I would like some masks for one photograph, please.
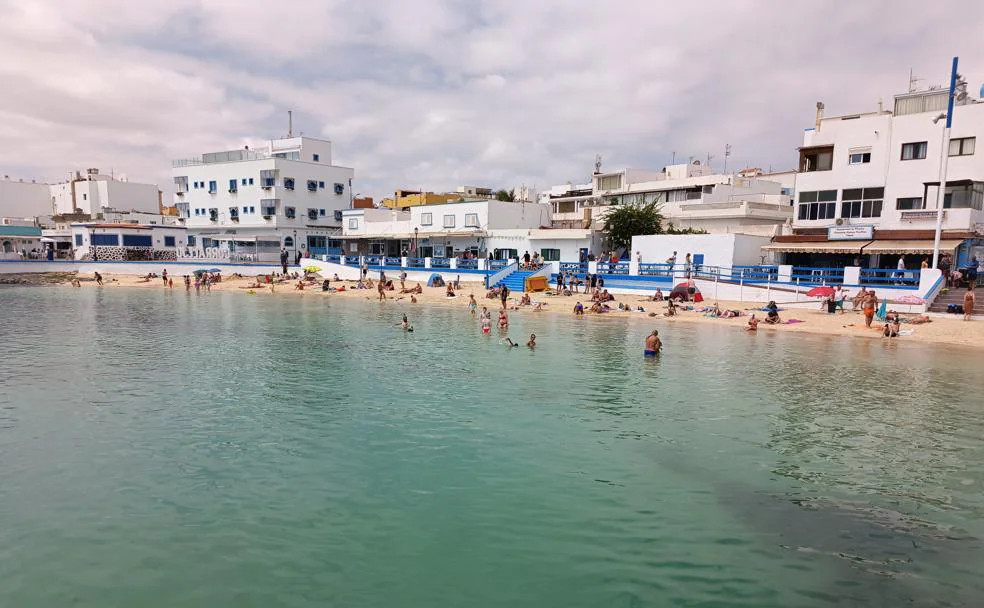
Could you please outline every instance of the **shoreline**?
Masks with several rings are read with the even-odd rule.
[[[579,301],[586,307],[584,318],[617,318],[658,323],[657,327],[673,323],[706,323],[744,329],[751,314],[765,302],[737,302],[722,300],[717,302],[722,310],[739,310],[744,314],[736,318],[722,318],[706,317],[700,312],[682,310],[674,317],[662,316],[666,309],[665,302],[647,302],[642,295],[618,295],[612,304],[617,310],[599,314],[587,312],[591,302],[581,294],[562,296],[531,293],[532,302],[543,302],[542,312],[534,312],[531,307],[514,308],[519,298],[510,296],[509,315],[565,314],[572,317],[574,304]],[[798,319],[800,323],[775,325],[758,324],[758,332],[782,331],[829,336],[889,340],[881,335],[882,322],[874,321],[871,329],[864,328],[864,319],[860,312],[847,311],[830,314],[819,311],[819,301],[816,309],[795,308],[779,312],[783,320]],[[931,323],[915,325],[903,324],[903,329],[914,330],[912,334],[890,340],[926,345],[958,346],[978,350],[984,349],[984,325],[979,316],[967,323],[958,314],[951,318],[932,317]],[[254,277],[229,277],[212,286],[212,290],[261,297],[273,296],[317,298],[337,298],[378,303],[378,292],[374,289],[354,289],[355,281],[332,282],[332,286],[341,283],[346,289],[342,292],[322,292],[320,282],[296,291],[296,280],[277,283],[272,291],[269,286],[250,290]],[[397,302],[407,306],[433,306],[458,307],[467,312],[469,294],[474,294],[479,310],[485,305],[494,315],[500,306],[499,300],[486,299],[482,282],[463,282],[456,298],[446,298],[444,287],[424,288],[416,304],[410,304],[410,296],[386,291],[388,305]],[[173,288],[164,287],[161,278],[146,280],[141,276],[104,274],[105,289],[124,287],[129,288],[185,290],[182,275],[176,275]],[[617,311],[619,302],[633,307],[642,306],[646,313]],[[70,282],[38,282],[31,283],[71,288]],[[93,279],[89,278],[81,282],[82,288],[98,287]],[[697,306],[712,306],[715,302],[709,299]],[[417,283],[407,281],[407,288]],[[765,313],[757,313],[761,320]],[[648,316],[655,311],[656,317]]]

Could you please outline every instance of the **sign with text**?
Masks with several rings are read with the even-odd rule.
[[[873,226],[869,225],[864,226],[858,225],[844,225],[840,226],[832,226],[828,227],[828,240],[869,240],[873,239]]]

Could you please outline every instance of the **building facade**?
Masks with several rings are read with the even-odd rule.
[[[676,228],[690,228],[715,233],[738,233],[771,235],[792,219],[792,188],[782,183],[791,181],[788,173],[774,179],[758,174],[741,176],[728,174],[716,174],[698,161],[687,164],[671,165],[658,172],[631,169],[594,173],[591,183],[553,187],[542,195],[540,200],[552,206],[554,227],[602,230],[606,213],[622,204],[658,204],[666,225],[672,224]]]
[[[84,215],[94,219],[108,212],[139,212],[157,214],[161,213],[162,194],[156,184],[147,184],[127,181],[125,176],[106,175],[92,167],[84,174],[78,171],[70,181],[52,184],[6,180],[0,181],[0,217],[33,218],[41,225],[47,225],[47,218],[60,215]]]
[[[199,157],[174,161],[172,170],[176,190],[174,198],[180,220],[194,238],[192,248],[201,255],[210,257],[225,252],[231,257],[242,256],[255,261],[275,261],[284,247],[292,254],[323,254],[337,247],[342,225],[342,213],[352,206],[354,169],[332,165],[332,142],[305,137],[271,140],[263,150],[244,149],[205,154]]]
[[[942,251],[953,253],[963,263],[984,232],[984,151],[976,152],[976,134],[984,134],[984,104],[965,96],[955,104],[951,137],[947,150],[943,149],[943,131],[948,91],[933,89],[896,96],[893,110],[824,118],[822,104],[818,104],[816,124],[805,131],[799,154],[799,172],[795,189],[795,212],[792,235],[779,237],[768,248],[790,263],[824,265],[850,265],[859,260],[864,266],[893,268],[901,255],[904,263],[913,267],[932,254],[940,188],[941,159],[947,153],[948,166],[943,193]]]
[[[153,225],[84,223],[71,225],[72,241],[75,259],[89,261],[126,261],[175,260],[181,257],[188,244],[187,228],[181,226],[165,225]]]

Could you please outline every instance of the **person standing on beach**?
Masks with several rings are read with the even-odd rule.
[[[507,301],[509,293],[508,287],[504,284],[502,284],[500,292],[500,296],[503,309],[507,306]]]
[[[382,280],[377,283],[377,288],[379,296],[379,302],[383,301],[387,299],[385,292],[385,284]]]
[[[162,270],[162,277],[165,288],[168,284],[168,274],[166,268]]]
[[[963,309],[964,313],[963,320],[970,321],[973,314],[976,301],[976,296],[974,290],[974,286],[968,286],[967,290],[965,293],[963,301]]]
[[[866,293],[863,302],[863,310],[865,318],[865,327],[870,328],[874,317],[876,308],[878,304],[878,299],[873,290]]]
[[[654,357],[659,354],[662,346],[662,342],[658,336],[658,330],[654,329],[650,335],[646,337],[644,355],[646,357]]]
[[[399,278],[400,282],[401,292],[405,289],[405,281],[407,277],[407,275],[406,271],[401,271]]]
[[[94,277],[97,283],[97,285],[102,286],[103,284],[103,279],[100,273],[95,271],[94,276]]]
[[[284,276],[287,274],[288,266],[288,253],[286,248],[282,248],[280,256],[281,265]]]

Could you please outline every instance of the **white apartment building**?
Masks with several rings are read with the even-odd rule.
[[[201,256],[215,257],[216,252],[235,257],[240,254],[252,260],[275,261],[282,247],[292,254],[317,255],[339,246],[344,210],[351,208],[354,169],[332,165],[332,142],[306,137],[271,140],[264,149],[243,149],[204,154],[196,158],[175,160],[172,171],[176,188],[174,199],[182,222],[189,230],[189,249]]]
[[[0,181],[0,217],[35,218],[41,224],[47,224],[50,216],[67,215],[82,215],[93,217],[112,211],[139,212],[159,214],[161,206],[161,193],[157,185],[127,181],[125,176],[105,175],[95,168],[89,168],[84,175],[77,171],[71,180],[54,184],[5,180]]]
[[[696,162],[669,166],[657,172],[628,169],[593,174],[591,183],[553,187],[541,196],[541,201],[552,205],[554,227],[602,229],[605,213],[621,204],[658,204],[667,224],[671,223],[677,228],[703,229],[710,233],[738,233],[771,235],[792,218],[791,198],[792,188],[783,184],[791,182],[791,172],[772,179],[765,175],[747,175],[715,174],[707,167]]]
[[[411,207],[408,212],[385,209],[351,209],[343,212],[342,238],[345,242],[344,251],[345,255],[373,255],[445,258],[457,257],[465,252],[481,257],[497,252],[490,245],[496,235],[514,237],[525,232],[550,232],[550,206],[536,203],[520,203],[486,200]],[[561,236],[565,231],[559,230],[555,233]],[[581,230],[582,235],[588,231]]]
[[[896,95],[893,110],[832,117],[823,117],[823,104],[818,102],[815,126],[805,131],[799,154],[799,174],[796,181],[793,235],[780,237],[765,249],[781,253],[787,262],[819,265],[849,263],[861,256],[864,266],[894,267],[900,255],[911,255],[910,266],[915,266],[932,252],[937,210],[945,119],[938,118],[947,108],[948,91],[944,88]],[[976,136],[984,133],[984,104],[963,95],[955,104],[945,183],[942,251],[957,252],[959,260],[966,257],[984,231],[984,150],[976,150]]]

